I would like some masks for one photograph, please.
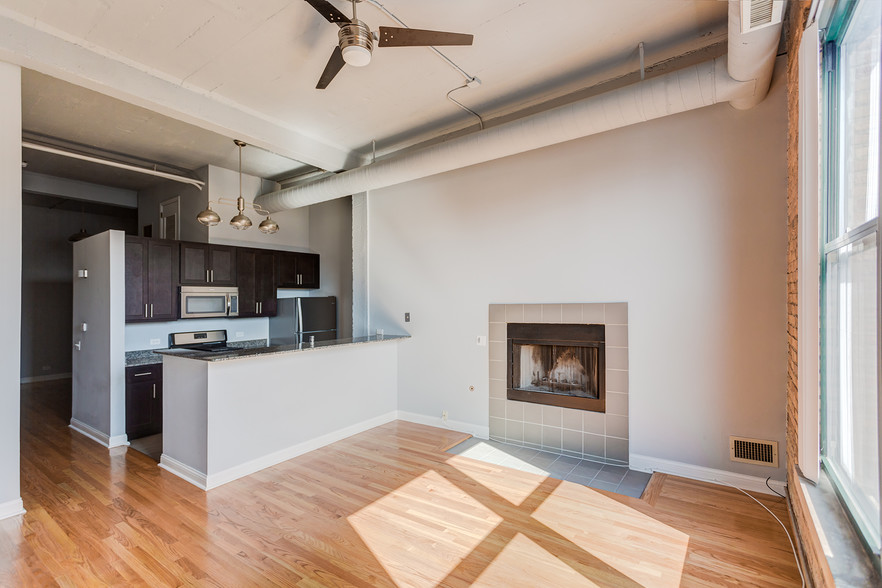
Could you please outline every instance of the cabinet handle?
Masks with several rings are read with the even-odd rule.
[[[144,317],[147,318],[148,316],[148,306],[149,305],[145,304],[145,308]]]
[[[153,318],[153,305],[151,302],[150,307],[150,318]]]
[[[152,375],[152,371],[147,371],[149,372],[145,372],[133,374],[134,377],[138,377]]]
[[[213,284],[214,280],[213,273],[213,269],[211,271],[210,269],[210,274],[211,278],[210,280]]]
[[[210,270],[206,269],[206,283],[210,282],[210,276],[209,271]]]
[[[257,305],[257,313],[260,314],[262,305],[262,303],[258,302]]]
[[[156,385],[154,382],[153,387],[153,399],[156,399]]]

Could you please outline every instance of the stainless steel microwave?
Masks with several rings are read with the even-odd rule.
[[[192,318],[233,317],[238,316],[238,287],[186,286],[181,286],[181,293],[180,315],[181,319]]]

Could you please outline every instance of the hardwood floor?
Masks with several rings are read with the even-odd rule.
[[[108,450],[69,429],[70,381],[24,385],[22,399],[22,494],[27,514],[0,522],[0,586],[341,586],[719,586],[723,585],[792,586],[800,584],[789,544],[780,526],[760,507],[733,489],[667,476],[653,476],[643,501],[448,454],[444,450],[466,437],[460,433],[398,421],[355,436],[206,493],[160,469],[147,456],[125,448]],[[756,495],[787,524],[789,520],[783,499]]]

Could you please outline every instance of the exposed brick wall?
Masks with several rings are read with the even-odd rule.
[[[800,485],[797,467],[798,459],[798,306],[798,240],[799,128],[799,48],[811,2],[807,0],[790,1],[785,24],[785,37],[787,56],[787,98],[788,120],[787,163],[787,232],[788,236],[787,255],[787,346],[786,435],[787,477],[794,527],[806,567],[805,573],[810,584],[817,587],[835,586]]]

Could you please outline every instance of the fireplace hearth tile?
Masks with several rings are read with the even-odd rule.
[[[560,428],[562,424],[562,407],[540,405],[542,410],[542,421],[543,425]]]
[[[505,322],[501,322],[499,323],[490,323],[488,333],[490,342],[499,342],[506,343],[507,337],[507,327]]]
[[[506,382],[499,380],[490,380],[489,389],[490,398],[495,398],[506,399]]]
[[[525,305],[524,322],[530,323],[532,322],[534,323],[542,321],[542,310],[540,305],[533,304],[531,305]]]
[[[627,394],[629,391],[629,379],[627,371],[606,369],[606,382],[607,392],[617,392]]]
[[[607,415],[619,415],[628,416],[628,395],[626,394],[608,391],[606,398],[606,409]]]
[[[506,400],[506,418],[512,420],[524,421],[524,403],[516,401]]]
[[[489,368],[490,377],[491,379],[506,380],[506,361],[495,361],[491,360]]]
[[[506,358],[507,350],[505,342],[500,342],[494,341],[489,344],[489,359],[493,361],[500,361],[505,362]]]
[[[604,304],[596,303],[588,303],[586,304],[582,304],[582,321],[586,324],[605,324],[605,315]]]
[[[504,419],[506,416],[506,400],[498,399],[490,399],[490,406],[489,410],[490,414],[490,417]]]
[[[489,322],[505,322],[505,305],[499,304],[490,304],[489,307]]]
[[[561,321],[564,323],[583,323],[582,306],[581,304],[562,304],[562,314]]]
[[[553,449],[558,451],[562,448],[561,445],[562,430],[558,427],[542,426],[542,447]]]
[[[528,422],[524,422],[524,442],[532,444],[540,447],[542,443],[542,425]]]
[[[607,325],[605,331],[605,339],[608,346],[615,347],[628,347],[628,325]]]
[[[505,318],[506,322],[522,322],[524,315],[524,304],[507,304],[505,307]]]
[[[605,306],[605,320],[606,324],[611,325],[619,324],[620,325],[628,325],[628,303],[607,303]]]
[[[606,458],[620,461],[624,463],[628,463],[629,457],[629,443],[627,439],[620,439],[612,437],[606,437]]]
[[[628,370],[628,348],[614,347],[607,346],[606,351],[606,366],[607,372],[611,370]]]
[[[583,430],[584,432],[602,436],[606,434],[605,425],[605,416],[603,413],[589,412],[583,412]]]
[[[563,408],[562,411],[562,428],[581,432],[583,429],[583,411],[575,409]],[[607,406],[607,413],[609,410]]]
[[[608,414],[606,418],[606,435],[609,437],[613,437],[625,439],[629,438],[628,420],[628,416],[612,415]]]
[[[582,446],[583,440],[583,434],[581,431],[564,429],[562,431],[562,449],[567,451],[576,453],[581,456],[583,448]]]
[[[505,434],[505,422],[503,418],[499,418],[489,417],[490,424],[489,431],[491,438],[498,439],[503,439]]]
[[[562,323],[562,304],[544,304],[541,306],[542,310],[542,322],[549,323]]]
[[[505,436],[507,442],[523,443],[524,439],[524,424],[521,418],[518,420],[506,420],[506,432]]]
[[[554,478],[606,491],[613,492],[640,498],[651,475],[623,467],[603,464],[546,451],[540,451],[506,443],[471,438],[448,450],[448,453],[458,455],[503,467],[528,472],[546,477]]]
[[[524,418],[525,422],[529,423],[542,424],[543,421],[542,406],[534,403],[522,403],[524,406]]]
[[[605,458],[605,437],[589,433],[583,433],[583,453],[586,455],[598,457],[602,459]]]

